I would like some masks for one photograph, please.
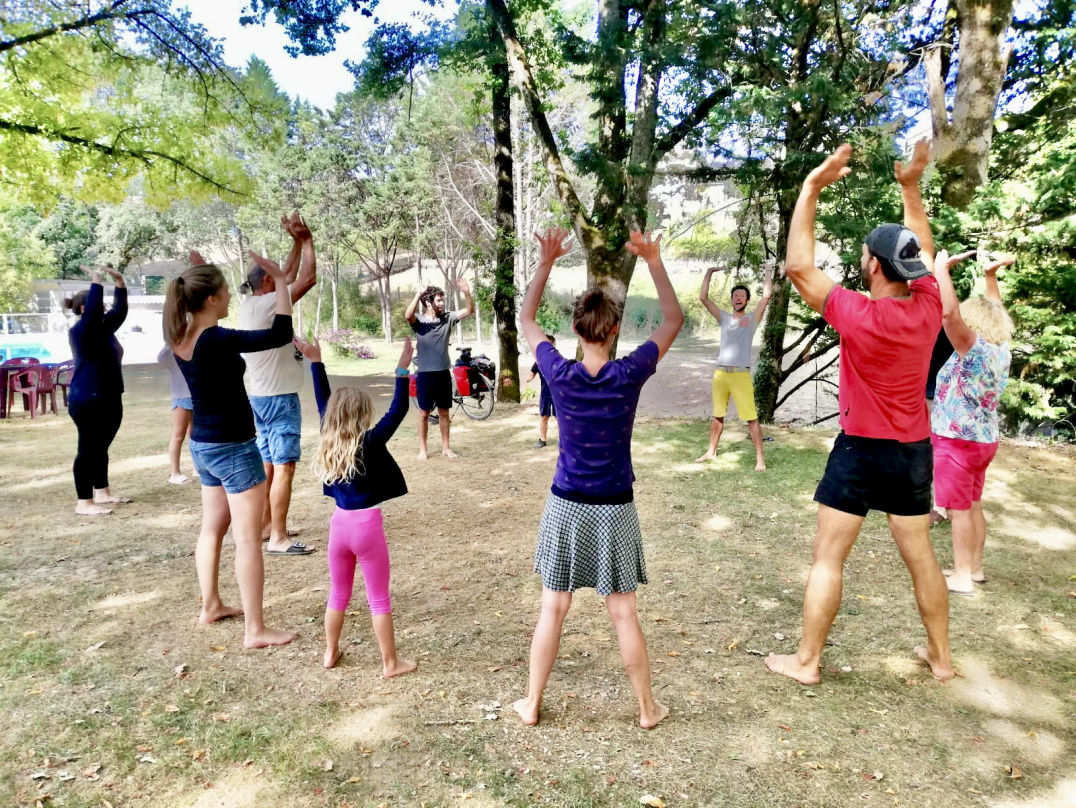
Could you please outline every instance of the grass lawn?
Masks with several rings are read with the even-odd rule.
[[[0,421],[0,608],[0,804],[23,806],[633,806],[649,793],[670,806],[1073,806],[1076,792],[1076,479],[1072,451],[1004,444],[987,479],[988,584],[973,598],[953,598],[951,614],[956,681],[940,686],[912,655],[923,638],[909,581],[882,517],[871,516],[847,565],[843,603],[824,658],[822,684],[810,689],[766,672],[762,655],[795,649],[814,524],[813,494],[833,432],[766,428],[769,472],[753,473],[753,453],[741,423],[731,424],[715,464],[694,466],[708,426],[701,420],[640,418],[635,435],[636,496],[645,539],[650,583],[640,590],[640,614],[649,644],[656,694],[673,712],[657,730],[641,731],[604,605],[591,590],[577,593],[538,728],[521,727],[508,705],[525,689],[530,635],[538,610],[540,583],[530,570],[536,528],[556,460],[555,446],[534,452],[535,407],[498,406],[489,422],[453,421],[453,445],[460,459],[417,462],[414,423],[410,418],[390,444],[407,477],[410,495],[385,505],[399,650],[420,663],[416,674],[383,681],[360,582],[344,632],[345,655],[336,670],[321,669],[322,617],[328,585],[324,548],[331,506],[303,463],[297,473],[291,523],[319,551],[308,558],[266,557],[267,621],[300,632],[295,644],[269,650],[243,651],[240,621],[200,627],[193,551],[200,513],[198,486],[167,485],[168,393],[163,376],[129,373],[124,422],[112,451],[112,490],[136,499],[108,518],[75,518],[71,470],[76,430],[67,415]],[[318,419],[309,387],[304,392],[304,454],[312,456]],[[226,602],[238,602],[227,539],[220,576]],[[385,407],[389,376],[361,378]],[[939,558],[951,559],[946,525],[933,533]]]

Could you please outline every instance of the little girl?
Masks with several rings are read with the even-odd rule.
[[[324,668],[333,668],[342,654],[339,644],[345,613],[352,595],[356,562],[361,566],[374,631],[382,658],[385,679],[414,671],[417,663],[397,657],[389,591],[390,565],[380,503],[408,492],[402,473],[386,445],[404,419],[408,406],[409,367],[413,354],[412,340],[405,338],[396,373],[395,393],[388,412],[372,427],[374,412],[371,396],[356,387],[342,387],[331,393],[319,345],[296,338],[294,342],[311,364],[316,401],[322,422],[321,437],[311,471],[323,482],[325,496],[332,496],[338,505],[330,520],[328,555],[331,587],[325,615],[326,647],[323,660]]]
[[[552,395],[560,432],[558,457],[552,488],[541,519],[534,568],[542,577],[542,606],[531,647],[528,694],[512,705],[526,725],[537,724],[544,690],[557,655],[563,624],[575,589],[593,586],[604,599],[616,632],[622,660],[639,705],[639,726],[652,729],[668,715],[668,708],[653,699],[648,654],[636,610],[636,588],[647,581],[640,528],[634,502],[630,443],[636,408],[643,383],[655,372],[658,361],[668,350],[685,320],[659,255],[659,241],[637,231],[631,233],[627,250],[646,260],[655,285],[663,320],[648,340],[623,359],[610,360],[610,349],[619,331],[622,305],[599,288],[590,288],[575,303],[572,324],[582,347],[582,361],[567,361],[553,347],[534,319],[554,261],[568,251],[566,230],[556,228],[537,238],[541,246],[540,261],[520,309],[521,326]]]

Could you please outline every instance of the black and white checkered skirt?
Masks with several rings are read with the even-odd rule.
[[[596,588],[599,595],[605,596],[611,593],[635,591],[639,584],[648,582],[643,552],[641,531],[634,503],[597,505],[574,502],[550,493],[539,526],[534,571],[540,574],[544,588],[556,591],[574,591],[581,588]]]

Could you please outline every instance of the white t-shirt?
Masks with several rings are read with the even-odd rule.
[[[717,365],[749,367],[751,363],[751,343],[757,325],[754,312],[748,312],[738,316],[721,309],[719,318],[721,338],[720,350]]]
[[[301,389],[303,377],[303,364],[295,359],[295,348],[290,343],[274,349],[259,352],[242,354],[248,367],[249,392],[250,396],[271,396],[298,393]],[[245,330],[260,330],[270,328],[276,313],[276,293],[245,297],[239,308],[238,328]]]

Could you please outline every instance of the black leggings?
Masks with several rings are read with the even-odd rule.
[[[122,399],[118,398],[94,399],[82,402],[71,402],[69,412],[76,425],[78,433],[78,446],[73,468],[77,497],[81,500],[92,500],[94,489],[108,488],[108,450],[118,431],[122,418]]]

